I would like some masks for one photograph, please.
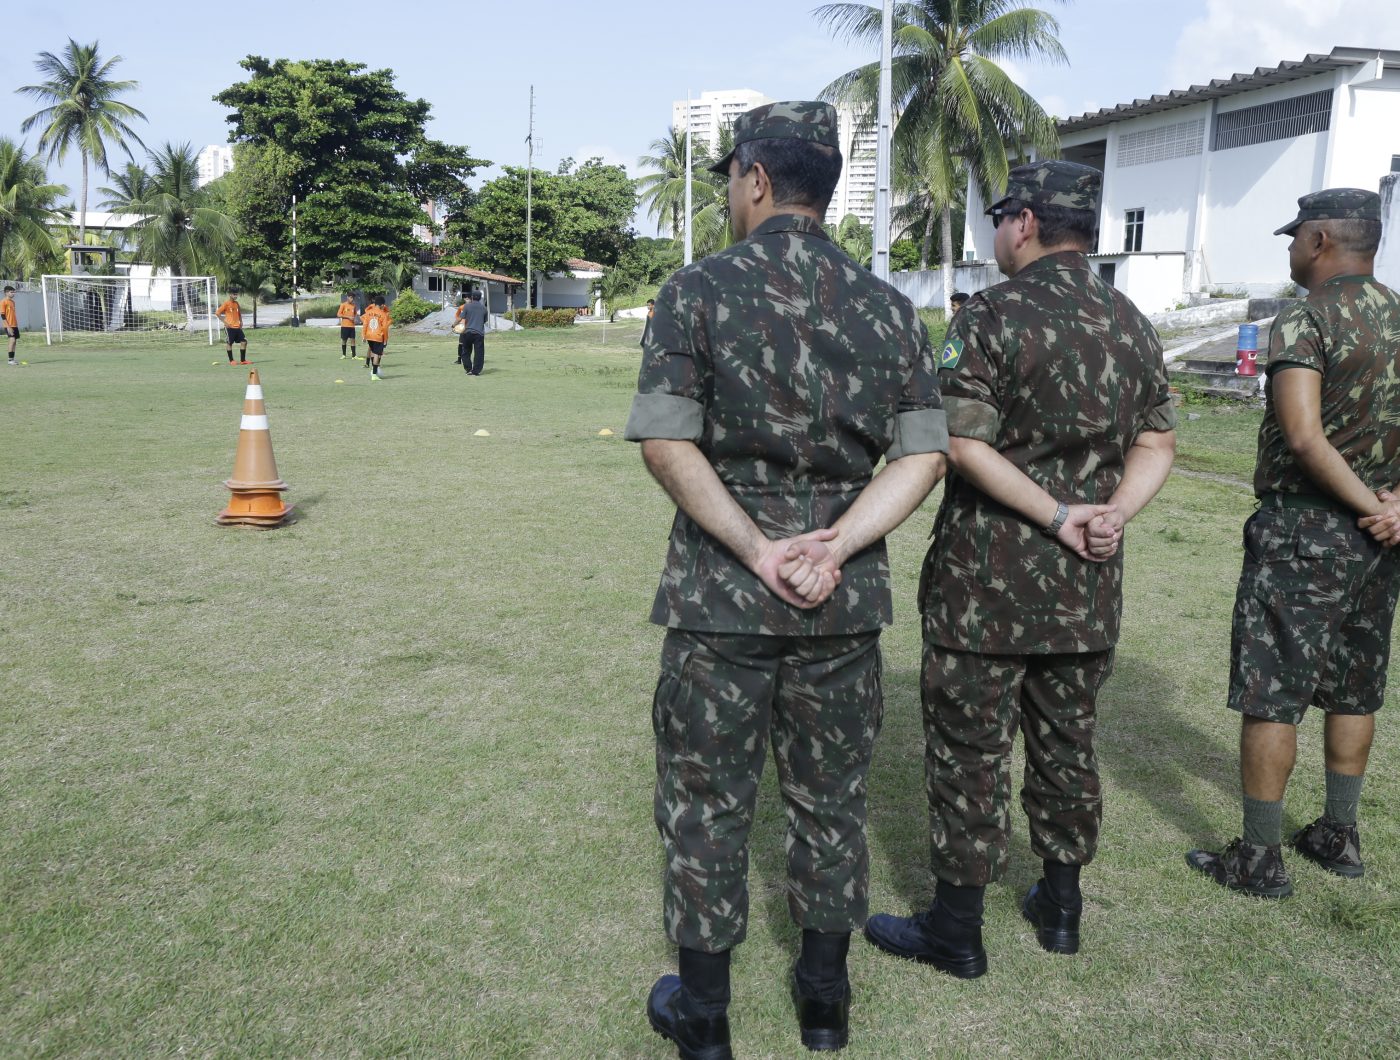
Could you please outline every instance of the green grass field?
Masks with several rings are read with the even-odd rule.
[[[669,1056],[641,1012],[650,982],[675,964],[659,922],[660,847],[651,820],[650,702],[662,632],[646,624],[672,511],[621,434],[636,376],[638,325],[495,335],[480,380],[451,365],[454,343],[396,331],[381,384],[340,359],[332,331],[269,329],[251,333],[280,469],[299,521],[272,533],[214,526],[232,465],[246,372],[225,366],[221,347],[48,348],[26,335],[23,368],[0,370],[4,447],[0,470],[0,1054],[11,1056]],[[1297,897],[1272,905],[1225,893],[1186,869],[1183,851],[1237,833],[1236,718],[1223,708],[1233,591],[1257,413],[1204,408],[1182,427],[1181,464],[1211,477],[1177,475],[1129,532],[1125,633],[1101,709],[1099,747],[1108,792],[1101,856],[1086,873],[1085,946],[1076,959],[1041,953],[1016,904],[1038,872],[1017,813],[1009,877],[988,892],[989,975],[966,984],[853,944],[853,1056],[1393,1056],[1400,954],[1400,754],[1386,711],[1362,803],[1367,878],[1345,883],[1291,857]],[[887,713],[870,780],[873,908],[906,913],[929,900],[913,591],[937,496],[892,537],[897,623],[885,636]],[[770,769],[753,841],[751,933],[734,962],[733,1032],[740,1056],[801,1056],[786,981],[797,938],[783,900],[782,816]],[[1307,718],[1285,824],[1296,828],[1320,810],[1320,721]]]

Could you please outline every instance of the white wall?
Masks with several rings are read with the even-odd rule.
[[[1383,283],[1395,290],[1400,291],[1400,174],[1388,174],[1381,182],[1380,192],[1382,203],[1383,226],[1381,243],[1376,259],[1374,271],[1377,278]]]
[[[1132,165],[1120,165],[1121,150],[1110,150],[1107,159],[1101,213],[1099,249],[1101,253],[1118,253],[1124,250],[1125,213],[1132,208],[1145,210],[1141,251],[1180,252],[1187,246],[1203,154],[1207,146],[1202,132],[1201,151],[1191,155]],[[1117,123],[1115,141],[1127,135],[1205,119],[1209,110],[1208,104],[1200,104]],[[1105,130],[1092,130],[1101,138]]]
[[[1375,189],[1381,176],[1390,171],[1391,157],[1400,154],[1400,70],[1386,70],[1382,79],[1359,80],[1338,90],[1340,97],[1334,112],[1334,144],[1324,186]],[[1348,75],[1356,76],[1356,70],[1347,70]]]

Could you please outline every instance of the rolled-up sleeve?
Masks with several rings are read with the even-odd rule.
[[[1177,416],[1171,397],[1169,383],[1160,342],[1154,331],[1149,331],[1149,355],[1153,360],[1153,374],[1151,399],[1139,422],[1139,430],[1165,432],[1175,430],[1177,423]]]
[[[667,282],[658,293],[655,308],[643,346],[643,354],[637,388],[623,436],[629,440],[665,439],[699,441],[705,431],[703,342],[698,347],[695,338],[704,314],[702,300],[687,291],[695,277],[683,270]]]
[[[948,433],[935,358],[926,329],[921,320],[914,316],[911,330],[915,337],[914,352],[907,369],[894,424],[891,444],[884,455],[888,463],[907,455],[931,453],[946,453],[948,449]]]
[[[999,343],[1000,323],[997,313],[987,301],[978,293],[955,315],[939,359],[939,381],[950,435],[995,444],[1001,428],[1001,405],[1000,382],[1002,354]]]

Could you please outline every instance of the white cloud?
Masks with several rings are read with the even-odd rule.
[[[1170,65],[1170,88],[1182,88],[1289,61],[1301,60],[1308,53],[1326,54],[1337,46],[1400,49],[1400,7],[1391,0],[1207,0],[1205,15],[1186,24],[1178,40]]]

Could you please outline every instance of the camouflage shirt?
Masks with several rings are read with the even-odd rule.
[[[1121,481],[1126,453],[1142,430],[1172,430],[1175,425],[1160,344],[1151,325],[1126,297],[1093,275],[1083,254],[1062,251],[1038,259],[1009,280],[975,295],[952,321],[940,362],[940,379],[950,435],[983,440],[1053,496],[1067,503],[1106,502]],[[1107,649],[1116,642],[1121,608],[1122,551],[1104,565],[1083,561],[1017,513],[998,504],[955,473],[950,473],[921,579],[920,600],[927,640],[964,651],[1009,654],[1090,652]]]
[[[676,272],[658,293],[626,436],[629,440],[678,439],[695,442],[735,500],[764,534],[775,539],[830,526],[869,483],[879,459],[946,450],[947,437],[933,356],[926,330],[909,301],[834,247],[818,221],[782,214],[764,221],[739,243]],[[792,636],[845,634],[877,629],[892,621],[888,566],[883,541],[850,559],[834,596],[817,609],[801,610],[779,600],[729,551],[678,510],[651,619],[657,624],[698,631]]]
[[[1271,330],[1266,391],[1267,409],[1260,427],[1254,487],[1257,495],[1269,492],[1316,494],[1319,490],[1295,462],[1274,412],[1272,379],[1285,366],[1303,366],[1321,373],[1321,416],[1325,435],[1364,484],[1373,491],[1396,484],[1400,466],[1400,296],[1370,276],[1334,277],[1279,314]]]

